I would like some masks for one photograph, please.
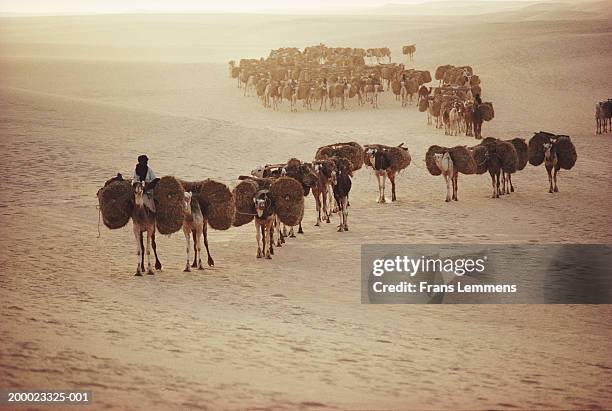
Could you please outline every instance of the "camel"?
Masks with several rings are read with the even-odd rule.
[[[268,190],[259,190],[255,195],[253,200],[255,204],[256,214],[254,219],[256,230],[256,236],[258,248],[257,253],[257,258],[265,257],[267,259],[271,259],[272,252],[272,235],[275,219],[274,208],[272,198]]]
[[[312,186],[313,197],[315,198],[317,214],[318,214],[315,226],[320,226],[320,222],[324,220],[328,223],[330,223],[331,210],[328,206],[328,194],[330,190],[330,182],[336,175],[336,164],[331,160],[322,160],[314,162],[314,171],[318,178],[315,185]]]
[[[453,135],[457,136],[458,135],[459,127],[459,111],[458,113],[457,103],[454,103],[449,113],[449,135]]]
[[[349,206],[348,197],[352,184],[350,176],[351,171],[338,166],[338,168],[335,176],[332,176],[331,180],[333,189],[334,199],[338,205],[340,218],[340,223],[337,231],[340,232],[349,230],[348,225],[348,210]]]
[[[560,166],[558,162],[558,158],[556,150],[556,139],[551,139],[550,143],[544,143],[545,157],[544,161],[549,180],[549,193],[558,192],[557,179],[557,174],[560,168]]]
[[[412,61],[413,59],[413,55],[416,51],[416,46],[415,44],[411,44],[413,45],[403,46],[402,51],[404,55],[408,55],[409,57],[409,61]]]
[[[324,108],[326,112],[327,110],[328,89],[325,84],[321,83],[316,87],[315,92],[315,98],[319,100],[320,100],[320,104],[319,111],[320,111]]]
[[[392,163],[385,150],[373,148],[371,148],[366,151],[366,155],[370,156],[370,162],[373,166],[377,178],[379,191],[379,196],[377,200],[378,203],[386,203],[385,194],[385,183],[387,176],[392,184],[392,202],[396,201],[396,193],[395,189],[396,187],[395,182],[396,172],[392,167]]]
[[[186,251],[187,257],[184,272],[190,272],[190,240],[193,235],[194,247],[194,259],[191,266],[200,270],[204,269],[201,259],[201,238],[204,237],[204,242],[208,257],[208,266],[214,266],[214,261],[211,256],[207,239],[207,222],[201,210],[199,203],[191,192],[185,192],[183,201],[184,219],[182,228],[186,239]]]
[[[140,277],[145,270],[144,265],[144,258],[145,250],[143,242],[143,233],[147,232],[147,243],[146,247],[147,265],[146,273],[153,276],[154,272],[151,266],[150,251],[151,245],[153,249],[155,257],[155,268],[160,271],[162,267],[156,251],[155,232],[155,213],[145,206],[144,202],[145,188],[145,182],[133,183],[134,195],[134,208],[132,213],[133,231],[137,245],[137,249],[138,263],[135,275]]]
[[[449,152],[447,151],[443,153],[438,153],[434,154],[434,159],[437,166],[441,171],[446,183],[447,189],[446,202],[450,202],[452,198],[452,200],[458,201],[457,194],[457,189],[458,171],[455,167],[452,159]]]
[[[602,130],[604,133],[605,131],[606,120],[604,112],[603,102],[597,102],[595,108],[596,130],[596,134],[602,134]]]

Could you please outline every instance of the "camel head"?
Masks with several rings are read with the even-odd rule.
[[[192,192],[186,192],[185,191],[182,205],[183,207],[183,211],[186,215],[190,215],[191,213],[191,204],[192,196],[193,196]]]
[[[134,182],[133,185],[135,204],[138,206],[143,206],[144,204],[144,191],[145,183],[143,182]]]
[[[261,218],[266,209],[271,203],[269,196],[269,190],[261,190],[257,192],[253,199],[257,215],[257,216]]]

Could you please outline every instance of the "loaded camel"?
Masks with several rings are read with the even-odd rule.
[[[577,155],[575,147],[569,136],[553,134],[541,131],[531,138],[528,145],[529,163],[535,166],[544,163],[547,171],[549,182],[549,193],[554,193],[559,191],[557,184],[557,174],[560,169],[570,170],[575,164],[577,160]]]
[[[204,269],[201,259],[201,238],[204,237],[204,244],[207,252],[208,258],[207,262],[210,267],[214,266],[214,261],[211,256],[207,238],[207,222],[201,210],[198,200],[194,198],[192,192],[185,192],[183,202],[184,218],[182,227],[186,242],[186,250],[187,258],[184,272],[190,272],[190,241],[192,236],[194,243],[194,258],[191,267],[196,268],[200,270]]]
[[[457,196],[457,187],[458,171],[455,167],[452,159],[450,153],[447,151],[443,153],[434,153],[434,160],[436,165],[442,173],[446,183],[447,191],[445,202],[449,202],[452,200],[458,201]]]
[[[144,263],[144,257],[145,251],[143,237],[143,233],[147,233],[146,257],[147,255],[147,274],[151,275],[155,274],[151,266],[150,251],[151,245],[155,256],[155,268],[159,271],[162,267],[156,251],[155,232],[155,213],[144,204],[145,189],[149,189],[149,186],[145,187],[145,182],[133,182],[134,198],[134,206],[132,214],[133,230],[137,245],[137,249],[138,263],[135,275],[140,277],[145,272]]]

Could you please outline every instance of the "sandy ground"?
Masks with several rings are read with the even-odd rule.
[[[360,304],[360,245],[364,243],[612,243],[610,168],[611,136],[594,136],[593,106],[612,89],[608,68],[612,62],[612,22],[451,25],[439,22],[402,28],[395,20],[348,32],[347,27],[361,27],[363,19],[342,21],[341,30],[329,32],[329,18],[279,21],[272,29],[261,16],[260,30],[244,45],[223,40],[217,44],[205,27],[195,34],[207,43],[173,48],[194,22],[174,16],[171,22],[179,27],[172,38],[159,33],[159,48],[170,50],[166,63],[160,50],[144,49],[134,40],[119,50],[102,29],[109,20],[83,21],[85,28],[62,20],[12,20],[0,28],[0,251],[0,388],[79,388],[93,390],[93,408],[150,409],[184,408],[201,409],[372,409],[611,408],[612,400],[610,306],[377,306]],[[528,138],[537,130],[571,134],[580,156],[574,170],[559,173],[560,194],[549,195],[545,169],[530,167],[513,178],[518,192],[498,200],[490,199],[490,184],[487,176],[460,177],[459,203],[445,204],[443,180],[426,172],[422,158],[429,144],[474,144],[472,138],[447,136],[429,126],[414,106],[404,109],[389,95],[381,97],[380,110],[352,107],[347,111],[289,113],[287,103],[279,113],[264,109],[256,99],[243,97],[227,74],[226,61],[280,45],[302,46],[330,40],[339,45],[371,47],[369,33],[379,29],[375,44],[393,46],[396,55],[405,38],[418,38],[415,67],[434,70],[437,64],[471,64],[483,80],[484,98],[495,103],[496,119],[484,125],[484,136]],[[253,226],[210,232],[215,268],[183,274],[184,240],[180,233],[157,240],[164,271],[140,279],[132,276],[137,261],[131,229],[97,231],[96,191],[105,179],[117,172],[130,173],[137,155],[146,151],[157,174],[202,179],[210,176],[235,185],[235,178],[261,163],[312,158],[317,146],[347,139],[365,143],[408,144],[414,163],[399,178],[397,203],[376,204],[376,178],[365,168],[356,174],[351,195],[350,232],[336,233],[334,224],[314,228],[314,200],[306,198],[305,234],[278,250],[272,261],[257,260]],[[80,34],[85,29],[91,34],[90,48]],[[322,31],[295,30],[296,24]]]

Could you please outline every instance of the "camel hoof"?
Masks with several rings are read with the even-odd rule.
[[[303,229],[299,229],[298,232],[298,234],[304,234],[304,233]]]
[[[208,266],[213,267],[214,267],[214,260],[211,258],[209,258],[207,262],[208,264]]]
[[[556,186],[554,189],[554,192],[559,192],[558,188]]]
[[[291,238],[295,238],[296,236],[296,235],[292,233],[289,237]]]
[[[446,202],[450,202],[451,200],[447,198],[445,201]]]
[[[551,189],[549,189],[549,193],[553,193],[553,190]]]
[[[139,271],[138,271],[133,275],[138,276],[142,276],[142,273]]]
[[[147,272],[148,275],[153,275],[156,273],[151,269],[150,268]]]
[[[203,270],[206,268],[202,267],[204,266],[200,264],[197,268],[199,269],[197,270]]]
[[[162,267],[161,263],[157,262],[155,265],[155,269],[157,270],[161,270],[162,268]]]
[[[184,270],[182,271],[185,272],[191,272],[191,270],[189,266],[186,266]]]
[[[345,226],[344,229],[344,231],[349,231],[349,230],[348,226]]]
[[[340,226],[339,225],[337,232],[342,232],[343,230],[344,229]]]
[[[267,254],[266,257],[266,259],[272,259],[271,255],[269,254]]]
[[[192,268],[196,268],[197,266],[196,262],[193,262],[191,266]]]

